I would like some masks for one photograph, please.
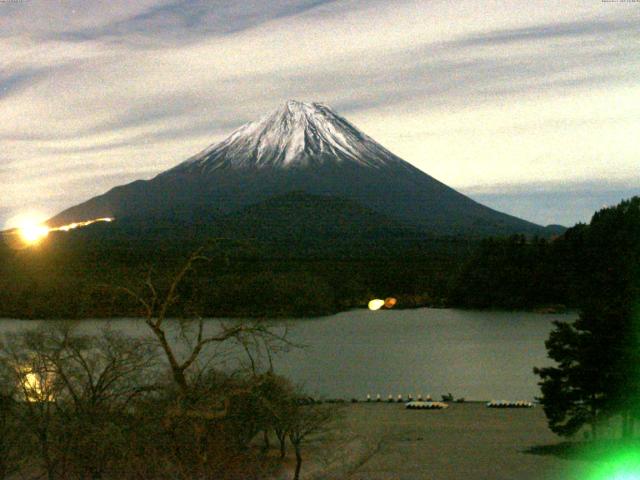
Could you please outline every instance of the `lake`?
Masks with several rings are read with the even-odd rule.
[[[544,344],[555,320],[572,321],[576,314],[539,314],[527,312],[503,312],[424,308],[412,310],[387,310],[381,311],[355,310],[321,318],[293,320],[272,323],[288,327],[288,339],[304,346],[276,356],[273,361],[277,371],[303,386],[310,394],[328,398],[365,398],[367,394],[386,396],[429,394],[436,400],[446,392],[471,400],[507,399],[532,400],[539,395],[538,378],[532,372],[533,367],[549,365]],[[110,320],[111,327],[132,335],[145,335],[147,327],[139,319]],[[38,324],[32,321],[0,320],[0,333],[16,331]],[[82,328],[95,331],[107,322],[103,320],[85,320]],[[214,328],[218,320],[207,320],[210,327]],[[219,355],[230,355],[226,349]]]

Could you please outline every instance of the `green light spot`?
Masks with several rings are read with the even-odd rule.
[[[613,454],[608,458],[598,464],[589,480],[640,480],[640,451],[632,447]]]

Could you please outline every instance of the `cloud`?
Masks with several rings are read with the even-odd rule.
[[[264,23],[299,14],[323,5],[332,3],[336,0],[282,0],[234,2],[223,0],[179,0],[156,4],[127,18],[114,20],[98,28],[84,28],[66,32],[61,38],[79,41],[105,38],[120,41],[131,41],[148,45],[150,40],[164,44],[171,42],[199,41],[206,36],[226,35],[243,31]]]
[[[519,43],[526,42],[597,36],[601,39],[617,34],[637,31],[637,22],[624,18],[614,20],[606,19],[598,19],[569,22],[560,22],[541,24],[519,28],[496,30],[484,33],[470,35],[457,43],[462,46],[503,45],[511,43]]]
[[[34,187],[67,189],[67,206],[109,188],[102,172],[121,172],[110,180],[129,181],[142,174],[168,168],[228,134],[231,130],[268,112],[286,98],[324,101],[400,156],[452,186],[466,188],[480,181],[489,187],[502,182],[521,184],[543,179],[580,181],[602,175],[638,180],[636,150],[631,139],[638,127],[640,47],[635,41],[639,10],[574,0],[555,5],[531,2],[516,9],[501,2],[420,2],[402,1],[340,2],[309,0],[284,0],[243,2],[155,0],[101,2],[72,0],[57,2],[31,0],[20,5],[0,5],[0,48],[4,52],[0,77],[0,143],[0,182],[19,185],[0,201],[14,210],[27,202]],[[78,190],[78,174],[88,183]]]
[[[640,184],[626,181],[602,182],[588,181],[586,182],[548,182],[514,185],[505,185],[495,186],[489,191],[483,186],[464,190],[470,197],[495,209],[530,220],[541,225],[560,224],[570,227],[579,222],[589,223],[593,215],[596,211],[606,207],[615,205],[624,200],[640,195]]]
[[[21,87],[25,87],[35,79],[44,76],[48,70],[41,68],[28,68],[15,71],[8,71],[0,68],[0,98],[17,93]]]

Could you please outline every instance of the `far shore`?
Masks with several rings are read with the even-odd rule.
[[[472,311],[495,312],[524,312],[544,315],[561,314],[568,314],[575,313],[575,309],[569,308],[562,305],[553,305],[541,306],[530,308],[507,309],[495,308],[474,308],[462,306],[428,305],[420,305],[403,307],[402,305],[395,306],[392,310],[446,309]],[[363,311],[368,310],[366,306],[361,306],[346,309],[320,313],[301,313],[297,315],[272,313],[258,314],[227,313],[223,315],[209,316],[204,316],[205,319],[218,320],[230,319],[275,320],[280,320],[284,321],[291,320],[311,319],[324,318],[351,311]],[[50,317],[46,318],[38,317],[0,318],[0,321],[5,320],[35,321],[78,320],[102,320],[137,319],[144,320],[144,316],[127,316],[117,315],[111,316],[98,315],[74,318]]]

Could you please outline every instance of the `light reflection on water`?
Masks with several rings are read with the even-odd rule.
[[[436,399],[449,391],[456,397],[481,400],[497,399],[518,400],[533,400],[539,393],[537,378],[532,372],[533,367],[548,365],[544,344],[554,320],[571,321],[576,315],[545,315],[523,312],[486,312],[445,309],[417,309],[384,311],[357,310],[323,318],[270,322],[282,329],[287,326],[289,340],[306,347],[277,355],[274,359],[276,371],[285,375],[314,395],[348,399],[352,397],[365,398],[368,393],[374,398],[379,393],[384,399],[389,394],[431,395]],[[148,328],[142,320],[120,319],[109,322],[113,328],[135,336],[149,335]],[[35,324],[27,321],[1,320],[0,333],[19,330]],[[236,365],[234,350],[217,348],[217,353],[230,366]],[[83,322],[83,330],[96,331],[106,324],[104,320],[88,320]],[[207,320],[207,329],[215,330],[218,320]]]

